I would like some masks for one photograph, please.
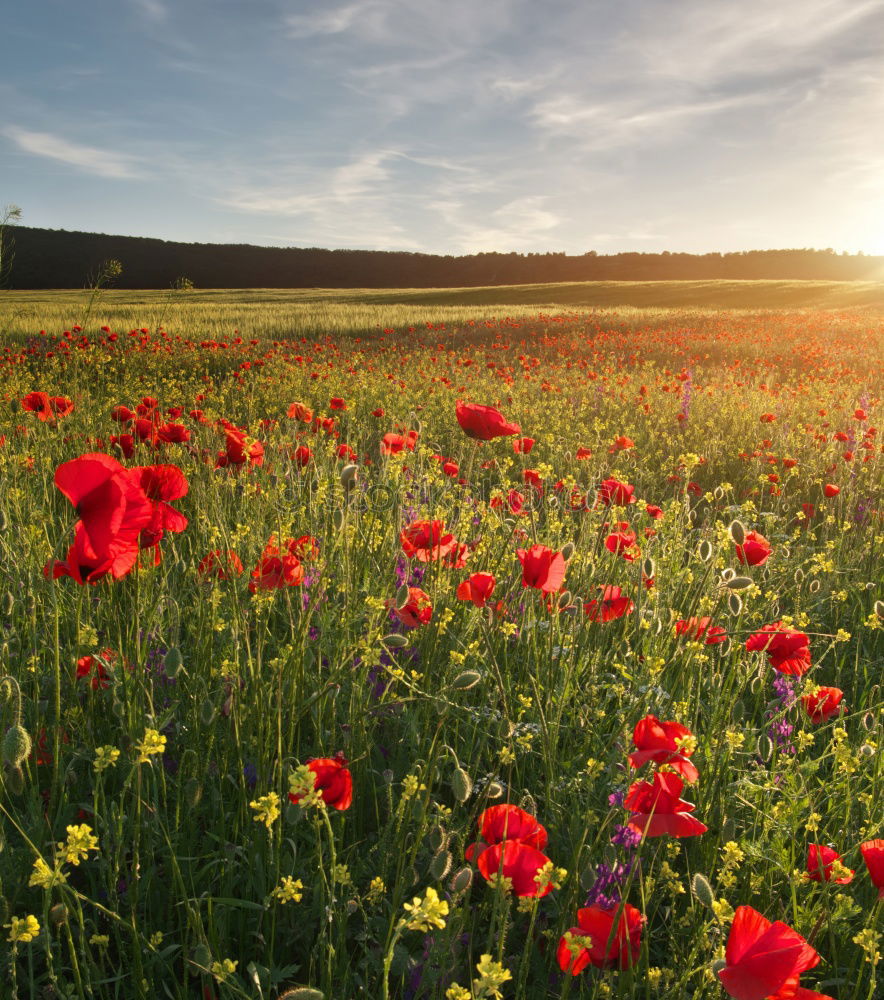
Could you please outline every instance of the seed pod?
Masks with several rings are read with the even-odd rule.
[[[728,531],[731,539],[735,545],[742,546],[745,544],[746,529],[742,523],[738,520],[734,520],[729,526]]]
[[[409,643],[406,637],[399,634],[388,634],[383,637],[381,641],[382,643],[390,648],[396,649],[405,647]]]
[[[165,655],[163,662],[166,675],[170,678],[175,678],[183,666],[183,659],[180,650],[176,647],[170,647]]]
[[[457,767],[453,772],[450,781],[451,788],[456,800],[461,804],[465,803],[472,793],[473,783],[471,778],[467,771],[461,767]]]
[[[735,616],[740,614],[743,609],[743,602],[739,595],[735,593],[728,594],[728,603],[729,611]]]
[[[501,797],[504,795],[505,789],[501,783],[497,781],[492,781],[487,785],[486,794],[489,799],[496,799]]]
[[[449,883],[450,890],[455,894],[461,893],[466,891],[470,888],[473,878],[472,868],[464,867],[454,874]]]
[[[760,757],[764,760],[769,760],[773,753],[773,742],[767,734],[763,733],[759,735],[757,742],[757,751]]]
[[[336,509],[333,514],[333,526],[336,531],[341,531],[344,525],[344,521],[345,517],[342,509]]]
[[[820,582],[818,579],[814,579],[809,582],[808,588],[809,592],[813,594],[817,593],[820,589]]]
[[[649,557],[642,562],[642,573],[645,578],[650,579],[654,577],[655,573],[655,561]]]
[[[396,608],[402,608],[407,604],[410,596],[408,586],[403,584],[397,591],[396,600]]]
[[[712,557],[712,546],[710,542],[704,539],[700,544],[698,548],[698,556],[702,562],[706,562]]]
[[[725,586],[732,591],[738,591],[746,589],[753,585],[753,581],[751,578],[742,576],[733,576],[726,582]]]
[[[692,883],[693,893],[700,903],[710,909],[714,901],[714,895],[711,885],[705,875],[698,873],[694,876]]]
[[[447,847],[449,836],[447,832],[441,824],[436,824],[429,833],[427,839],[428,846],[435,852],[439,851],[442,847]]]
[[[54,926],[61,926],[67,922],[69,913],[67,907],[62,903],[58,903],[51,907],[49,911],[49,917]]]
[[[10,727],[3,740],[2,747],[2,753],[3,761],[17,768],[31,754],[32,744],[30,736],[23,726],[17,724]]]
[[[452,853],[445,848],[441,848],[433,857],[428,869],[430,877],[435,880],[441,880],[447,876],[452,866],[453,860]]]
[[[20,766],[12,766],[7,771],[7,781],[14,794],[20,794],[24,791],[25,783],[24,772]]]
[[[562,547],[561,553],[565,561],[568,562],[572,557],[575,551],[575,545],[573,541],[569,541]]]
[[[469,690],[482,680],[482,674],[475,670],[465,670],[456,676],[451,684],[451,689],[460,691]]]

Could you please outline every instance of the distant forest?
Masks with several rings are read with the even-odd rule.
[[[92,283],[106,260],[120,260],[123,274],[113,279],[113,287],[133,289],[164,289],[184,276],[199,288],[419,288],[481,286],[574,281],[756,279],[785,280],[884,280],[884,256],[838,254],[831,250],[795,249],[702,254],[633,252],[604,255],[591,251],[579,256],[562,253],[484,253],[462,256],[443,256],[422,253],[308,248],[270,248],[247,245],[190,244],[143,238],[10,226],[5,230],[6,249],[14,254],[5,286],[16,289],[82,288]]]

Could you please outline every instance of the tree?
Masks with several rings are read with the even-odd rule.
[[[22,209],[14,204],[9,204],[0,209],[0,288],[4,287],[10,275],[14,258],[14,242],[11,237],[7,238],[6,230],[11,223],[16,222],[22,217]]]

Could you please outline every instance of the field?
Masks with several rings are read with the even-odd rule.
[[[4,293],[0,305],[0,622],[3,728],[0,864],[4,997],[518,1000],[553,998],[868,1000],[884,997],[880,922],[884,881],[882,490],[881,387],[884,382],[884,305],[879,284],[659,283],[393,292]]]

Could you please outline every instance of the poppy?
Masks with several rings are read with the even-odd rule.
[[[54,415],[48,393],[38,391],[34,391],[24,396],[21,400],[21,406],[24,411],[34,413],[42,423],[54,420]]]
[[[763,565],[771,554],[772,549],[767,539],[763,535],[753,530],[745,532],[744,544],[736,546],[736,556],[740,563],[752,566]]]
[[[413,432],[408,435],[404,435],[390,432],[384,435],[381,442],[380,451],[381,455],[391,455],[400,453],[404,450],[413,451],[417,440],[417,432]]]
[[[661,519],[663,516],[663,510],[658,506],[650,504],[646,504],[645,510],[648,515],[654,519]]]
[[[526,454],[530,453],[536,443],[535,439],[528,437],[521,437],[513,441],[513,449],[514,453],[519,454],[519,453]]]
[[[597,492],[597,501],[606,506],[627,506],[635,502],[633,485],[624,483],[612,478],[603,481],[599,486]]]
[[[676,636],[687,634],[691,640],[699,642],[703,641],[706,645],[721,644],[727,640],[727,633],[725,629],[719,626],[712,626],[710,617],[692,617],[686,620],[677,621],[675,625]]]
[[[810,721],[816,724],[822,723],[834,716],[841,714],[844,708],[841,704],[843,697],[843,691],[835,687],[826,687],[820,686],[802,697],[802,705]]]
[[[462,569],[466,564],[470,551],[470,546],[466,543],[456,543],[454,547],[442,558],[441,563],[445,567],[453,569]]]
[[[621,588],[616,586],[599,586],[602,593],[601,599],[595,599],[584,604],[584,612],[592,622],[608,622],[624,616],[633,610],[635,604],[627,597],[623,596]]]
[[[320,551],[318,539],[311,535],[304,535],[294,539],[289,539],[285,546],[288,554],[294,556],[303,561],[311,561],[318,558]]]
[[[127,459],[131,458],[134,454],[135,450],[135,443],[134,438],[131,434],[125,433],[120,435],[110,435],[109,441],[112,447],[116,447],[121,455]]]
[[[552,550],[544,545],[535,544],[529,549],[518,549],[516,554],[523,568],[523,587],[532,587],[544,593],[557,592],[562,586],[565,574],[566,564],[562,553]]]
[[[109,687],[110,682],[106,664],[113,664],[117,658],[116,653],[109,649],[105,649],[97,656],[90,655],[79,658],[77,662],[76,674],[77,680],[86,678],[91,676],[90,685],[92,690],[105,689]]]
[[[496,584],[495,576],[488,573],[474,573],[458,586],[456,593],[458,599],[464,601],[470,601],[477,607],[483,607],[490,598]]]
[[[317,758],[307,761],[306,767],[314,773],[314,790],[319,791],[326,805],[342,811],[348,809],[352,802],[352,776],[346,765],[348,761],[340,756],[333,758]],[[289,799],[296,805],[301,797],[289,792]]]
[[[538,850],[543,850],[548,842],[548,833],[534,816],[519,807],[509,804],[500,804],[485,809],[478,818],[479,840],[466,848],[465,856],[468,861],[472,861],[476,853],[480,853],[489,846],[502,843],[507,840],[517,840]]]
[[[837,485],[833,484],[826,484],[824,487],[824,495],[828,498],[833,498],[840,494],[840,489]]]
[[[111,419],[122,424],[128,424],[135,420],[136,413],[123,405],[117,405],[112,410],[110,415]]]
[[[298,468],[305,468],[309,463],[313,457],[312,449],[305,445],[301,445],[290,453],[290,457]]]
[[[492,407],[479,404],[467,403],[457,400],[456,405],[456,418],[460,426],[468,437],[477,440],[490,440],[498,437],[515,435],[520,433],[520,427],[517,423],[507,422],[505,418],[499,411]]]
[[[634,448],[635,444],[633,440],[626,436],[620,436],[615,439],[611,448],[610,451],[628,450]]]
[[[330,409],[338,411],[348,409],[344,399],[339,397],[331,397],[329,404]]]
[[[814,991],[801,989],[798,984],[801,973],[816,966],[820,960],[819,955],[802,936],[787,925],[779,921],[772,923],[751,907],[743,905],[737,908],[726,945],[726,966],[717,972],[723,987],[734,1000],[833,1000]]]
[[[653,777],[653,784],[646,781],[636,782],[631,785],[624,800],[624,806],[632,813],[627,826],[649,838],[667,835],[679,838],[700,835],[706,832],[708,828],[693,816],[689,815],[696,808],[693,804],[680,798],[685,783],[678,774],[657,771]]]
[[[249,590],[253,593],[259,590],[279,589],[288,586],[299,586],[303,581],[304,571],[298,558],[290,554],[282,555],[272,546],[268,546],[257,565],[251,574],[252,580],[249,584]]]
[[[641,552],[636,543],[636,535],[627,522],[619,522],[617,526],[618,530],[608,535],[605,540],[605,547],[613,554],[618,554],[628,561],[633,561],[640,556]]]
[[[313,416],[313,410],[301,402],[290,403],[287,413],[288,417],[306,423],[312,422]]]
[[[811,667],[809,644],[809,638],[805,633],[797,631],[778,622],[762,626],[761,631],[753,634],[746,640],[745,647],[747,651],[765,651],[770,663],[778,672],[797,676],[805,674]]]
[[[806,865],[806,878],[815,882],[826,881],[842,885],[849,884],[853,879],[855,872],[840,865],[844,873],[834,878],[833,866],[836,861],[841,862],[841,857],[833,848],[820,844],[809,844]]]
[[[511,881],[513,894],[521,898],[542,898],[552,891],[553,887],[551,881],[542,886],[537,882],[538,873],[550,863],[550,858],[531,845],[515,839],[508,839],[485,848],[478,857],[477,864],[479,871],[487,881],[491,881],[498,875]]]
[[[245,432],[234,428],[225,428],[225,451],[219,452],[215,464],[215,468],[223,468],[231,465],[239,467],[247,463],[252,466],[262,466],[264,461],[264,446],[259,442],[252,439],[247,439]]]
[[[586,460],[592,457],[592,452],[589,448],[582,446],[577,448],[575,455],[576,460]]]
[[[630,968],[637,962],[641,946],[641,930],[645,919],[639,910],[629,904],[624,903],[617,907],[608,909],[595,905],[580,909],[577,914],[578,926],[570,928],[569,934],[590,940],[587,947],[581,947],[574,955],[574,947],[564,935],[560,940],[557,951],[557,958],[560,969],[575,976],[589,965],[602,969],[617,968],[622,970]]]
[[[137,548],[140,532],[149,526],[153,518],[153,506],[141,487],[115,459],[102,453],[91,453],[64,463],[56,469],[55,484],[77,509],[85,541],[95,560],[114,562],[121,554],[125,563],[129,558],[129,549]],[[125,575],[114,570],[114,576]]]
[[[118,551],[112,556],[98,556],[89,544],[88,537],[82,522],[77,522],[75,526],[74,540],[67,553],[65,560],[52,560],[44,566],[43,573],[45,577],[55,579],[65,576],[69,577],[80,585],[93,584],[109,574],[118,579],[129,573],[137,561],[139,550],[137,543],[131,545]]]
[[[169,501],[176,500],[186,495],[189,488],[187,479],[178,467],[171,465],[138,466],[129,470],[129,475],[132,481],[141,488],[152,504],[152,516],[150,524],[140,531],[139,541],[141,548],[149,548],[158,545],[166,531],[179,533],[187,527],[188,519],[180,512],[171,506]]]
[[[393,607],[394,613],[401,623],[407,627],[418,627],[428,623],[432,616],[432,605],[429,595],[420,588],[408,587],[408,598],[402,607]]]
[[[699,776],[698,770],[688,758],[693,755],[696,743],[691,732],[686,726],[674,721],[660,721],[652,713],[638,722],[634,728],[633,739],[636,749],[628,757],[631,767],[638,768],[650,761],[667,766],[680,775],[689,783],[695,782]]]
[[[400,532],[400,541],[403,553],[409,558],[415,558],[421,562],[437,561],[454,549],[457,543],[452,534],[445,531],[444,522],[437,520],[431,521],[414,521]]]
[[[860,844],[860,850],[873,884],[878,889],[879,899],[884,899],[884,839],[875,839]]]
[[[197,568],[198,575],[202,580],[211,579],[225,580],[240,575],[244,572],[244,567],[238,555],[233,550],[212,550],[200,562]]]

